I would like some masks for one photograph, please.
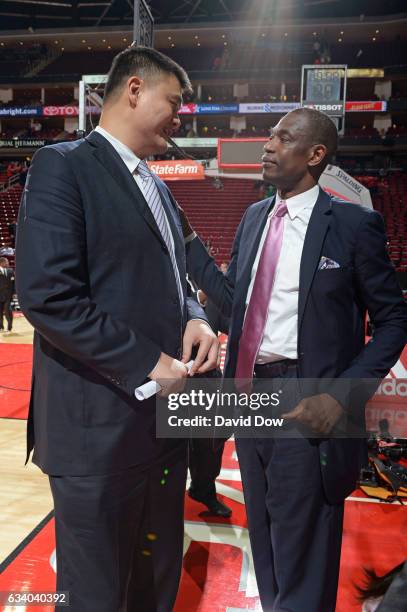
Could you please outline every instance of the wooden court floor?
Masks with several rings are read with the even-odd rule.
[[[30,462],[25,467],[26,421],[21,419],[12,419],[0,418],[0,522],[1,526],[0,549],[0,562],[9,555],[32,530],[52,509],[53,505],[47,478],[37,467]],[[0,344],[32,344],[33,329],[23,316],[14,317],[13,330],[11,334],[0,333]]]
[[[6,567],[0,578],[0,590],[51,590],[55,589],[53,520],[50,514],[53,506],[47,478],[31,461],[25,466],[26,421],[24,417],[29,396],[31,358],[32,328],[24,317],[16,316],[12,335],[0,334],[0,408],[15,396],[19,399],[10,411],[4,410],[0,414],[15,415],[16,418],[0,418],[0,561]],[[186,496],[185,511],[184,563],[178,600],[174,612],[211,612],[232,609],[260,612],[257,590],[251,558],[240,473],[233,442],[226,443],[221,472],[216,486],[221,499],[233,509],[232,518],[227,520],[206,516],[202,506]],[[380,574],[388,571],[407,557],[407,544],[403,536],[407,527],[407,508],[398,504],[384,504],[366,497],[360,490],[356,490],[345,503],[345,519],[338,601],[336,612],[360,612],[361,606],[356,600],[354,585],[362,580],[362,567],[372,567]],[[40,612],[52,612],[48,606],[31,608]],[[245,590],[241,589],[243,569],[246,573]],[[8,606],[4,609],[0,605],[0,612],[11,612]],[[35,529],[42,523],[40,532]]]

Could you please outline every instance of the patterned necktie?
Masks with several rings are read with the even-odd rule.
[[[183,290],[178,267],[176,260],[173,242],[170,232],[170,228],[157,186],[146,162],[142,159],[138,164],[136,170],[142,179],[144,188],[143,194],[156,222],[157,226],[166,245],[169,253],[173,268],[177,286],[181,307],[183,309],[184,297]]]
[[[276,270],[282,243],[284,224],[284,217],[287,212],[286,202],[281,201],[271,219],[260,257],[252,292],[247,310],[239,345],[236,373],[234,378],[252,380],[255,362],[263,336],[268,314],[268,309],[275,277]]]

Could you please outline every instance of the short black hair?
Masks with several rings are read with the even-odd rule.
[[[312,108],[303,107],[294,110],[289,113],[299,114],[306,117],[308,128],[308,135],[310,145],[322,144],[326,146],[327,150],[327,154],[321,165],[324,169],[328,164],[332,163],[333,157],[335,156],[338,146],[338,134],[336,126],[330,117],[324,113]]]
[[[136,75],[142,78],[149,77],[156,77],[162,74],[171,74],[175,75],[181,85],[183,93],[192,93],[192,86],[186,71],[172,59],[160,52],[150,47],[138,46],[131,46],[116,55],[109,71],[104,93],[104,101],[111,99],[129,77]]]

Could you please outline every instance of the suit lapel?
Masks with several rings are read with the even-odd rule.
[[[236,368],[238,349],[238,344],[243,325],[246,306],[246,299],[251,280],[251,275],[253,266],[258,250],[264,228],[266,224],[268,215],[275,202],[275,198],[265,200],[255,213],[251,219],[251,213],[248,219],[246,219],[245,224],[244,231],[242,235],[239,249],[238,268],[234,293],[234,304],[231,319],[231,324],[225,366],[225,377],[234,377]]]
[[[265,201],[263,206],[259,208],[257,214],[252,221],[252,228],[248,228],[248,235],[244,247],[244,252],[246,256],[241,265],[241,273],[237,279],[236,284],[236,291],[240,303],[243,298],[245,300],[250,283],[252,270],[257,253],[264,228],[266,224],[268,215],[275,202],[275,198]]]
[[[93,153],[98,160],[109,173],[126,197],[131,200],[133,204],[144,219],[150,228],[163,245],[166,246],[161,234],[158,228],[153,215],[143,195],[138,187],[136,182],[119,155],[111,144],[101,135],[94,131],[85,139],[91,144]]]
[[[304,242],[300,267],[299,297],[298,312],[298,330],[300,330],[306,304],[314,276],[317,270],[321,255],[323,243],[328,229],[331,217],[331,200],[327,193],[320,189],[319,195],[310,218]]]

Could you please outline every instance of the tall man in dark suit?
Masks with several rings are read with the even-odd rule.
[[[2,256],[0,259],[0,331],[4,330],[4,316],[7,323],[7,331],[11,333],[13,324],[13,315],[11,305],[14,289],[14,283],[15,279],[14,274],[14,270],[10,268],[8,259]]]
[[[191,232],[184,217],[184,235],[188,243],[187,268],[193,279],[231,320],[225,374],[228,378],[253,379],[258,384],[265,378],[319,379],[329,377],[336,378],[332,393],[318,393],[300,401],[285,417],[285,427],[294,429],[292,436],[261,439],[236,439],[241,471],[256,575],[262,606],[265,611],[308,612],[334,612],[340,559],[344,499],[353,490],[365,452],[364,439],[336,438],[328,435],[336,425],[348,420],[360,425],[361,406],[355,406],[354,390],[367,396],[363,385],[353,384],[354,379],[379,379],[385,376],[400,354],[407,339],[407,310],[388,255],[382,218],[377,212],[332,198],[318,187],[319,177],[337,148],[337,130],[329,118],[316,110],[300,109],[287,114],[272,131],[262,157],[264,178],[278,188],[276,196],[256,203],[247,210],[238,228],[226,277],[212,264],[204,246]],[[376,330],[372,340],[365,346],[364,322],[367,310]],[[299,436],[298,431],[308,427],[309,436]]]
[[[198,347],[193,370],[202,373],[217,366],[218,343],[198,304],[186,297],[185,252],[179,216],[168,188],[150,172],[144,158],[166,152],[168,136],[178,129],[182,93],[191,87],[182,67],[153,49],[131,47],[116,56],[109,73],[100,125],[85,139],[44,147],[33,158],[20,210],[17,244],[17,289],[22,310],[35,329],[32,391],[28,424],[28,454],[34,446],[33,461],[49,476],[55,507],[57,555],[57,590],[69,591],[71,612],[169,612],[174,605],[181,570],[183,533],[183,503],[187,470],[185,441],[155,439],[155,399],[137,402],[134,390],[149,379],[161,382],[165,396],[184,380],[192,345]]]

